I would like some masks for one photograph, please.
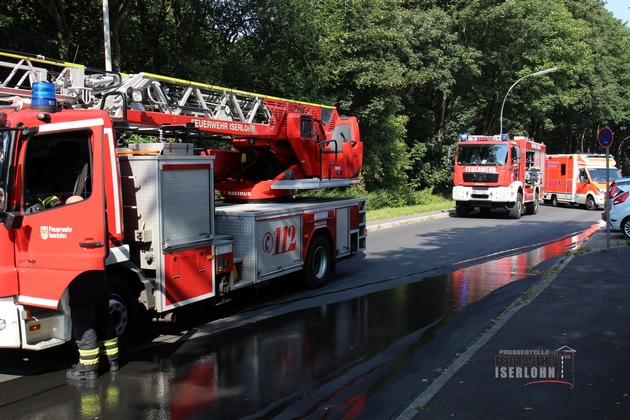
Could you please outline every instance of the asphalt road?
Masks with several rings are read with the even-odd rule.
[[[580,234],[599,222],[599,212],[541,206],[539,214],[511,221],[502,211],[483,218],[476,213],[465,219],[447,217],[368,233],[368,255],[339,263],[332,282],[319,290],[304,290],[294,276],[235,296],[232,303],[215,311],[198,310],[186,324],[159,324],[148,327],[142,341],[123,353],[123,367],[116,376],[105,374],[92,384],[67,384],[64,371],[75,359],[69,346],[39,353],[5,352],[0,362],[0,415],[13,418],[42,418],[52,412],[64,418],[200,418],[285,417],[340,418],[350,414],[362,418],[388,418],[401,410],[417,393],[425,381],[429,381],[493,319],[548,268],[579,243]]]

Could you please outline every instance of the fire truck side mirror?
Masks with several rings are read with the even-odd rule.
[[[4,218],[4,224],[7,229],[12,230],[16,230],[21,228],[23,219],[23,215],[19,212],[6,212],[3,214]]]
[[[453,146],[449,146],[448,148],[447,159],[448,168],[452,171],[454,168],[454,162],[452,161],[453,153]]]
[[[512,162],[520,165],[521,161],[521,149],[517,148],[513,148]]]
[[[583,169],[581,169],[579,173],[579,178],[578,176],[579,182],[584,183],[589,183],[588,177]]]

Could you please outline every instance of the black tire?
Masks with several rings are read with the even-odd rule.
[[[518,193],[517,195],[517,199],[509,213],[509,217],[515,219],[520,219],[521,216],[523,212],[523,198],[522,193]]]
[[[552,198],[551,203],[553,207],[558,207],[559,205],[559,203],[556,195],[553,195]]]
[[[332,250],[329,242],[323,235],[316,235],[313,239],[309,247],[306,257],[305,265],[304,269],[306,282],[309,287],[314,288],[322,287],[327,282],[332,266]]]
[[[533,215],[538,213],[539,207],[539,199],[538,192],[537,194],[536,192],[534,201],[525,205],[526,214],[529,215]]]
[[[622,233],[623,233],[626,239],[630,239],[630,216],[622,221],[621,225],[620,225]]]
[[[585,205],[587,210],[597,210],[598,207],[593,197],[589,195],[590,196],[587,196]]]
[[[458,217],[468,217],[472,207],[468,206],[470,205],[457,203],[456,206],[456,213]]]
[[[122,343],[129,341],[136,331],[139,315],[138,300],[131,287],[120,278],[114,277],[109,279],[110,293],[109,305],[110,319],[118,335],[119,339]]]

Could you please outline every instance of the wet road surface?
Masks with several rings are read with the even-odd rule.
[[[15,418],[41,418],[52,412],[64,418],[110,418],[121,417],[154,419],[205,418],[387,418],[403,407],[460,351],[504,308],[536,281],[560,256],[573,249],[591,233],[587,230],[550,240],[507,249],[460,261],[446,273],[430,276],[412,272],[402,276],[406,280],[395,287],[366,289],[364,293],[294,310],[276,311],[273,303],[227,316],[221,321],[182,331],[162,329],[162,335],[149,344],[125,352],[123,368],[116,375],[106,374],[93,383],[67,384],[60,366],[69,363],[68,349],[56,349],[43,356],[15,352],[0,365],[3,374],[20,374],[22,368],[37,366],[36,374],[0,383],[0,412]],[[302,299],[289,291],[289,298]]]

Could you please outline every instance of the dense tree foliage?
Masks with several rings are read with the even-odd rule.
[[[502,123],[504,132],[530,136],[547,144],[550,153],[603,152],[597,143],[597,130],[608,125],[616,133],[612,151],[624,171],[630,174],[630,94],[630,29],[604,9],[604,0],[289,0],[108,0],[114,69],[127,72],[145,71],[288,98],[336,105],[342,113],[359,116],[366,149],[363,176],[366,189],[449,191],[450,174],[446,159],[448,147],[455,143],[459,133],[497,134]],[[98,68],[104,68],[102,2],[98,0],[5,0],[0,3],[0,28],[4,34],[1,49],[41,54]],[[558,72],[524,79],[505,97],[510,85],[526,75],[555,66]],[[506,98],[502,120],[500,112]]]

